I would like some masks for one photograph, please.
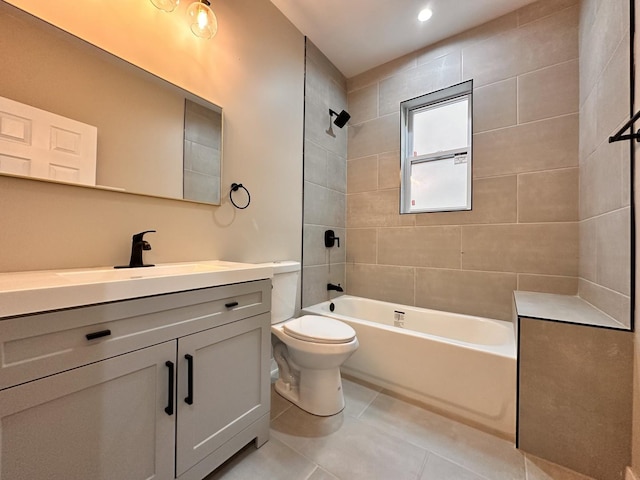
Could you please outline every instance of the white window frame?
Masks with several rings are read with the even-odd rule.
[[[400,103],[401,117],[401,188],[400,213],[405,214],[472,210],[472,123],[473,113],[472,109],[473,79],[465,82],[412,99]],[[467,168],[467,200],[465,205],[453,205],[445,207],[427,208],[420,208],[412,207],[411,203],[412,191],[411,176],[412,166],[419,163],[446,159],[466,156]],[[435,108],[459,100],[464,97],[468,97],[468,145],[457,149],[413,157],[413,115],[426,109]]]

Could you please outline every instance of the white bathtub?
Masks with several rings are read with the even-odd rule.
[[[327,316],[349,323],[356,332],[361,346],[343,366],[343,372],[423,403],[436,411],[509,438],[515,437],[516,367],[516,351],[513,324],[508,322],[401,305],[345,295],[333,300],[334,312],[330,311],[330,301],[305,308],[302,313]]]

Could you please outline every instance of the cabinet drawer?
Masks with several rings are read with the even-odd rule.
[[[0,322],[0,389],[5,388],[103,359],[266,312],[270,311],[271,281],[263,280],[103,304],[13,318]]]

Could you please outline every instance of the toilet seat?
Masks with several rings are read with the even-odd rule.
[[[284,332],[290,336],[299,340],[318,343],[333,344],[339,344],[351,342],[355,338],[356,334],[355,330],[347,324],[331,318],[315,315],[307,315],[284,322],[283,328]]]

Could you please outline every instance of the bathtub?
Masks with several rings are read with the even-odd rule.
[[[305,308],[301,313],[326,316],[343,321],[354,328],[361,346],[342,367],[343,373],[364,380],[421,403],[437,412],[510,439],[515,437],[516,369],[516,351],[513,324],[508,322],[401,305],[345,295],[333,300]],[[335,311],[329,310],[332,302]]]

